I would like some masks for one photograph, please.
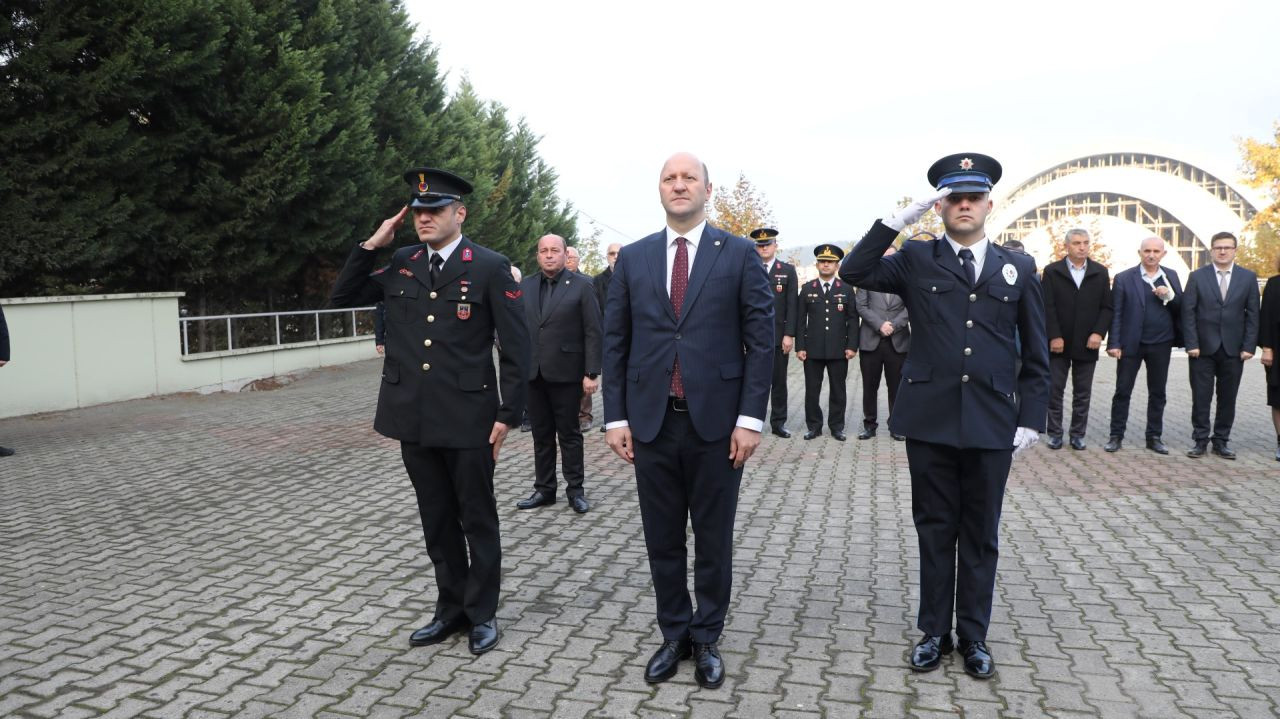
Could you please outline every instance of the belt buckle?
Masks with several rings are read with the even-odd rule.
[[[689,411],[687,398],[670,397],[669,402],[672,409],[677,412],[687,413]]]

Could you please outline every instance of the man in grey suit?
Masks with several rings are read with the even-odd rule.
[[[903,368],[910,343],[910,332],[907,309],[899,295],[858,288],[855,301],[856,310],[861,319],[861,326],[859,331],[860,367],[863,383],[863,426],[858,436],[859,441],[875,437],[878,425],[878,391],[882,373],[886,381],[889,414],[891,418]],[[891,245],[883,255],[888,256],[896,253],[896,248]],[[902,434],[891,433],[892,438],[899,441],[906,440]]]
[[[1235,460],[1236,454],[1228,445],[1235,412],[1235,403],[1244,363],[1252,357],[1256,348],[1259,325],[1259,293],[1257,276],[1253,271],[1234,265],[1237,243],[1235,236],[1228,232],[1218,232],[1211,239],[1212,263],[1192,272],[1188,278],[1181,318],[1189,366],[1192,401],[1193,446],[1186,454],[1194,459],[1204,456],[1211,439],[1213,453],[1225,459]],[[1213,398],[1215,380],[1217,388],[1217,406],[1211,432],[1208,409]]]

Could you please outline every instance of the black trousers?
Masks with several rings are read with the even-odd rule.
[[[1091,395],[1091,389],[1097,361],[1072,359],[1064,353],[1050,354],[1051,386],[1047,423],[1047,435],[1060,438],[1063,434],[1063,396],[1069,372],[1072,378],[1072,412],[1069,433],[1070,438],[1083,438],[1086,433]]]
[[[1012,458],[1012,450],[961,449],[907,438],[906,447],[912,486],[912,511],[919,542],[921,598],[917,627],[926,634],[938,636],[951,631],[953,609],[958,638],[974,641],[985,640],[990,621],[998,556],[998,532],[1003,497]]]
[[[634,455],[637,489],[648,556],[656,597],[658,624],[665,640],[678,640],[688,637],[699,643],[717,642],[723,629],[730,600],[732,571],[733,527],[743,469],[734,469],[729,458],[729,437],[707,443],[697,435],[687,412],[678,412],[668,406],[662,429],[651,443],[636,442]],[[695,611],[688,593],[686,529],[691,520],[695,544],[694,577]]]
[[[803,362],[805,382],[805,418],[807,428],[811,431],[821,430],[823,419],[819,398],[824,370],[830,383],[827,421],[831,431],[843,431],[845,425],[846,387],[848,360],[843,358],[824,360],[810,357]]]
[[[859,362],[863,384],[863,421],[865,426],[875,428],[878,421],[878,392],[882,373],[886,381],[889,413],[891,417],[907,353],[901,353],[895,350],[889,338],[882,338],[875,350],[869,351],[864,350],[859,353]]]
[[[1234,421],[1236,400],[1244,363],[1239,356],[1231,356],[1220,346],[1213,355],[1189,358],[1189,376],[1192,393],[1192,410],[1193,440],[1198,443],[1210,440],[1216,445],[1228,442]],[[1210,407],[1215,391],[1215,381],[1217,398],[1216,410],[1211,431],[1209,419]]]
[[[494,617],[498,603],[501,573],[501,551],[497,511],[493,490],[494,465],[491,447],[461,449],[429,447],[404,441],[401,445],[402,457],[415,491],[428,554],[434,566],[438,593],[434,618],[451,622],[463,616],[472,624],[482,623]]]
[[[1127,425],[1131,396],[1140,365],[1146,363],[1146,376],[1148,393],[1147,418],[1145,437],[1149,438],[1162,436],[1163,414],[1166,402],[1166,387],[1172,347],[1171,343],[1140,344],[1136,351],[1124,350],[1117,364],[1116,390],[1112,400],[1110,424],[1110,436],[1123,439]]]
[[[775,346],[771,390],[771,404],[770,425],[773,430],[782,429],[786,423],[788,398],[787,385],[787,371],[789,354],[783,353],[780,345]]]
[[[535,454],[535,490],[555,496],[558,482],[556,474],[557,452],[557,438],[562,457],[567,496],[583,495],[584,470],[583,437],[579,422],[579,406],[583,391],[581,382],[548,382],[540,376],[529,381],[527,403]]]

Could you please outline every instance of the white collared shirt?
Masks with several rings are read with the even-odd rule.
[[[985,236],[980,240],[969,248],[974,256],[975,281],[982,276],[982,272],[987,251],[991,241]],[[965,247],[944,233],[944,238],[949,244],[958,257],[960,250]],[[964,260],[960,260],[962,267]]]
[[[688,270],[691,276],[692,267],[697,248],[706,227],[705,219],[688,232],[682,234],[668,226],[666,230],[667,245],[666,284],[669,294],[671,284],[672,270],[674,265],[677,249],[676,239],[683,236],[687,240],[688,264]]]
[[[1225,270],[1219,269],[1217,265],[1213,265],[1214,275],[1215,282],[1219,282],[1220,288],[1222,284],[1221,276],[1219,273],[1226,272],[1225,283],[1227,291],[1229,291],[1234,266],[1234,262]]]
[[[1078,269],[1068,258],[1067,265],[1069,272],[1077,287],[1080,288],[1087,268],[1088,260],[1086,260]]]
[[[1165,275],[1163,267],[1158,267],[1156,274],[1153,276],[1148,276],[1145,268],[1139,265],[1139,275],[1145,283],[1152,287],[1153,291],[1156,286],[1156,281],[1162,279],[1166,280],[1163,286],[1168,287],[1171,292],[1175,291]],[[1170,295],[1169,299],[1162,300],[1162,303],[1166,305],[1173,299],[1173,295]]]

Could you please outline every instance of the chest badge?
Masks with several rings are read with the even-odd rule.
[[[1013,264],[1007,263],[1002,267],[1002,275],[1008,285],[1013,285],[1016,283],[1018,276],[1017,270]]]
[[[458,303],[456,313],[458,319],[463,321],[468,320],[471,316],[471,303]]]

